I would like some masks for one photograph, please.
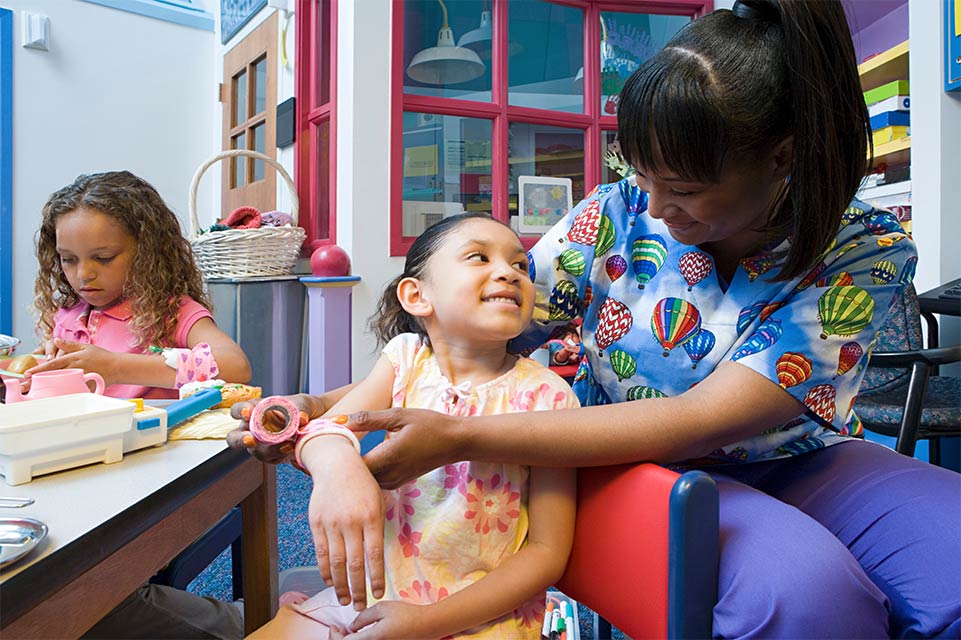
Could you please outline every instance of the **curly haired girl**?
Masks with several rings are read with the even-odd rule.
[[[231,381],[246,382],[250,376],[250,365],[240,347],[214,324],[200,273],[176,217],[153,186],[127,171],[80,175],[73,183],[53,193],[44,206],[35,249],[40,268],[35,283],[35,306],[39,316],[38,330],[44,341],[37,351],[51,357],[27,372],[28,376],[41,371],[75,367],[101,374],[108,386],[105,394],[117,397],[177,397],[176,388],[191,380],[218,376]]]

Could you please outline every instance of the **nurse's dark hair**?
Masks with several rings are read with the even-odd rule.
[[[840,0],[739,0],[732,10],[718,10],[686,25],[663,49],[640,67],[625,83],[619,101],[619,143],[627,161],[646,170],[668,169],[689,182],[719,182],[723,166],[750,166],[792,135],[794,151],[786,197],[777,205],[764,229],[774,237],[791,236],[791,245],[776,279],[784,280],[797,277],[813,266],[834,239],[844,212],[870,165],[870,124],[860,84],[851,35]],[[664,166],[657,163],[656,149],[660,151]]]
[[[430,259],[442,245],[448,235],[465,222],[476,219],[493,220],[489,214],[481,212],[468,212],[443,218],[426,229],[413,243],[407,253],[403,272],[387,284],[381,296],[376,309],[369,322],[371,329],[380,344],[385,344],[398,335],[405,333],[416,333],[428,340],[425,329],[419,319],[411,315],[402,307],[398,298],[398,285],[404,278],[430,279],[429,268]]]

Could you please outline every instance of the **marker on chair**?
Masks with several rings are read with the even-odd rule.
[[[545,611],[541,635],[542,638],[549,638],[550,634],[551,627],[552,613],[554,610],[554,604],[552,601],[547,603],[547,607]]]

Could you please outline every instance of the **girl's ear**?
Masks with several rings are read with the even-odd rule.
[[[433,310],[432,304],[429,300],[425,291],[423,282],[416,278],[410,277],[402,279],[397,286],[397,297],[403,309],[412,316],[417,317],[426,317],[432,314]]]
[[[794,161],[794,136],[789,136],[775,146],[772,156],[772,166],[775,180],[782,180],[788,177],[791,173]]]

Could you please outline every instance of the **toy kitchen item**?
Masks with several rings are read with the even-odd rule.
[[[98,462],[111,463],[120,461],[123,455],[124,434],[131,430],[135,406],[127,401],[86,392],[0,405],[0,471],[9,485],[27,483],[35,476]]]
[[[11,356],[14,352],[21,341],[18,338],[0,333],[0,357]]]
[[[102,395],[105,387],[104,380],[99,374],[93,372],[85,373],[82,369],[69,368],[57,370],[39,372],[32,375],[29,394],[21,394],[21,380],[14,378],[4,379],[6,388],[5,403],[10,404],[26,400],[34,400],[71,394],[90,393],[87,381],[93,381],[96,386],[94,394]]]
[[[40,544],[47,536],[48,529],[45,524],[32,518],[0,518],[0,568],[8,566],[26,555]]]

